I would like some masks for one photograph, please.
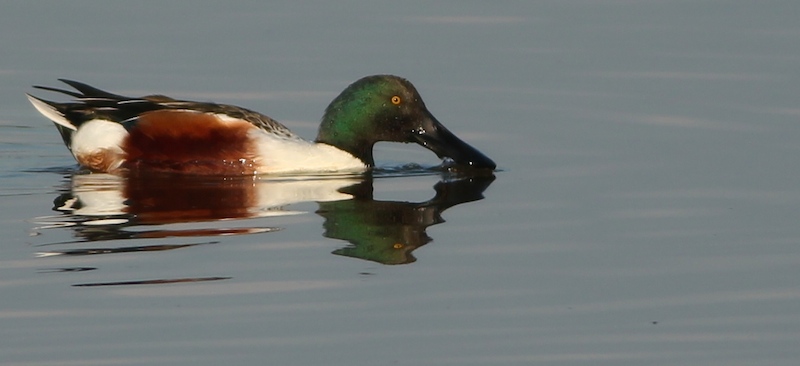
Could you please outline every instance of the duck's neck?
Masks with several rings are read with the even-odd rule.
[[[340,150],[347,152],[363,162],[367,167],[374,167],[373,148],[373,144],[350,144],[342,142],[337,142],[334,140],[325,139],[318,136],[315,142],[330,145]]]
[[[336,108],[329,108],[325,114],[320,125],[319,131],[315,142],[327,144],[349,153],[362,161],[366,165],[371,167],[374,166],[373,147],[376,141],[366,138],[363,133],[357,133],[362,121],[357,119],[364,117],[357,115],[346,115],[342,113]]]

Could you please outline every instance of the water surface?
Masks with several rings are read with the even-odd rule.
[[[79,1],[10,3],[0,15],[2,57],[0,75],[0,167],[0,363],[7,365],[216,365],[220,364],[333,365],[487,365],[574,364],[795,365],[800,357],[799,265],[800,145],[798,6],[794,2],[672,1],[403,2],[376,4],[363,1],[271,4],[242,3],[175,5],[157,3],[103,4]],[[55,130],[23,98],[33,84],[54,85],[57,78],[72,78],[123,94],[164,93],[175,97],[232,103],[266,113],[306,137],[312,137],[326,104],[350,82],[374,73],[394,73],[411,79],[438,120],[500,164],[493,178],[402,171],[408,162],[430,167],[438,162],[429,151],[413,146],[379,143],[375,158],[382,167],[397,171],[373,177],[330,177],[300,180],[258,179],[211,182],[135,182],[78,173]]]

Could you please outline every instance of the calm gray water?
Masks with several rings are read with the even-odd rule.
[[[800,357],[800,98],[800,3],[792,1],[643,1],[375,2],[362,1],[266,4],[254,2],[182,3],[9,2],[0,13],[0,233],[0,364],[5,365],[752,365],[796,365]],[[353,176],[332,179],[150,182],[149,189],[108,176],[73,175],[74,163],[51,124],[38,115],[23,97],[32,84],[56,85],[56,78],[72,78],[123,94],[161,93],[183,98],[231,103],[263,111],[310,139],[326,104],[350,82],[374,73],[394,73],[411,79],[439,120],[501,165],[494,177],[467,178],[446,174],[418,174],[397,168],[406,163],[436,164],[435,156],[418,146],[378,145],[377,161],[388,170],[367,181]]]

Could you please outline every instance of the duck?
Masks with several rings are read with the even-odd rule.
[[[452,133],[431,114],[415,87],[406,79],[392,75],[373,75],[359,79],[345,88],[325,109],[316,137],[313,141],[305,140],[277,121],[263,114],[239,106],[176,99],[158,94],[136,97],[118,95],[72,80],[58,79],[76,91],[44,86],[33,86],[37,89],[64,94],[73,98],[71,102],[59,103],[26,94],[35,109],[55,124],[65,144],[79,165],[93,172],[119,174],[133,170],[205,175],[249,175],[305,173],[363,172],[374,168],[373,146],[382,141],[418,144],[432,151],[441,159],[449,159],[456,165],[472,169],[493,170],[497,167],[491,159]]]

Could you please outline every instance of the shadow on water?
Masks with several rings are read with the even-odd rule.
[[[219,243],[225,236],[268,233],[283,230],[284,227],[268,225],[270,217],[306,214],[291,208],[292,203],[317,202],[319,208],[315,213],[324,218],[324,236],[349,243],[331,253],[389,265],[413,263],[416,259],[411,252],[433,240],[425,233],[429,226],[443,223],[442,212],[453,206],[482,199],[484,190],[496,179],[492,173],[438,171],[418,169],[405,171],[411,175],[439,175],[440,179],[433,187],[433,198],[420,202],[374,200],[374,183],[376,179],[402,179],[403,175],[400,170],[382,170],[366,175],[267,178],[261,177],[193,177],[170,175],[156,175],[122,177],[103,174],[68,174],[61,194],[55,198],[53,209],[61,214],[36,218],[37,230],[68,229],[74,240],[38,245],[40,257],[61,256],[78,256],[165,251]],[[231,277],[210,277],[206,278],[183,278],[76,284],[83,287],[92,286],[132,285],[225,280]],[[162,243],[151,245],[119,245],[119,241],[135,239],[164,239],[176,237],[206,239],[192,243],[178,244]],[[95,270],[94,267],[45,269],[41,272],[71,272]],[[262,226],[229,227],[240,222],[253,223],[252,218],[264,218],[256,222],[267,224]],[[60,249],[67,245],[80,245],[80,248]]]

